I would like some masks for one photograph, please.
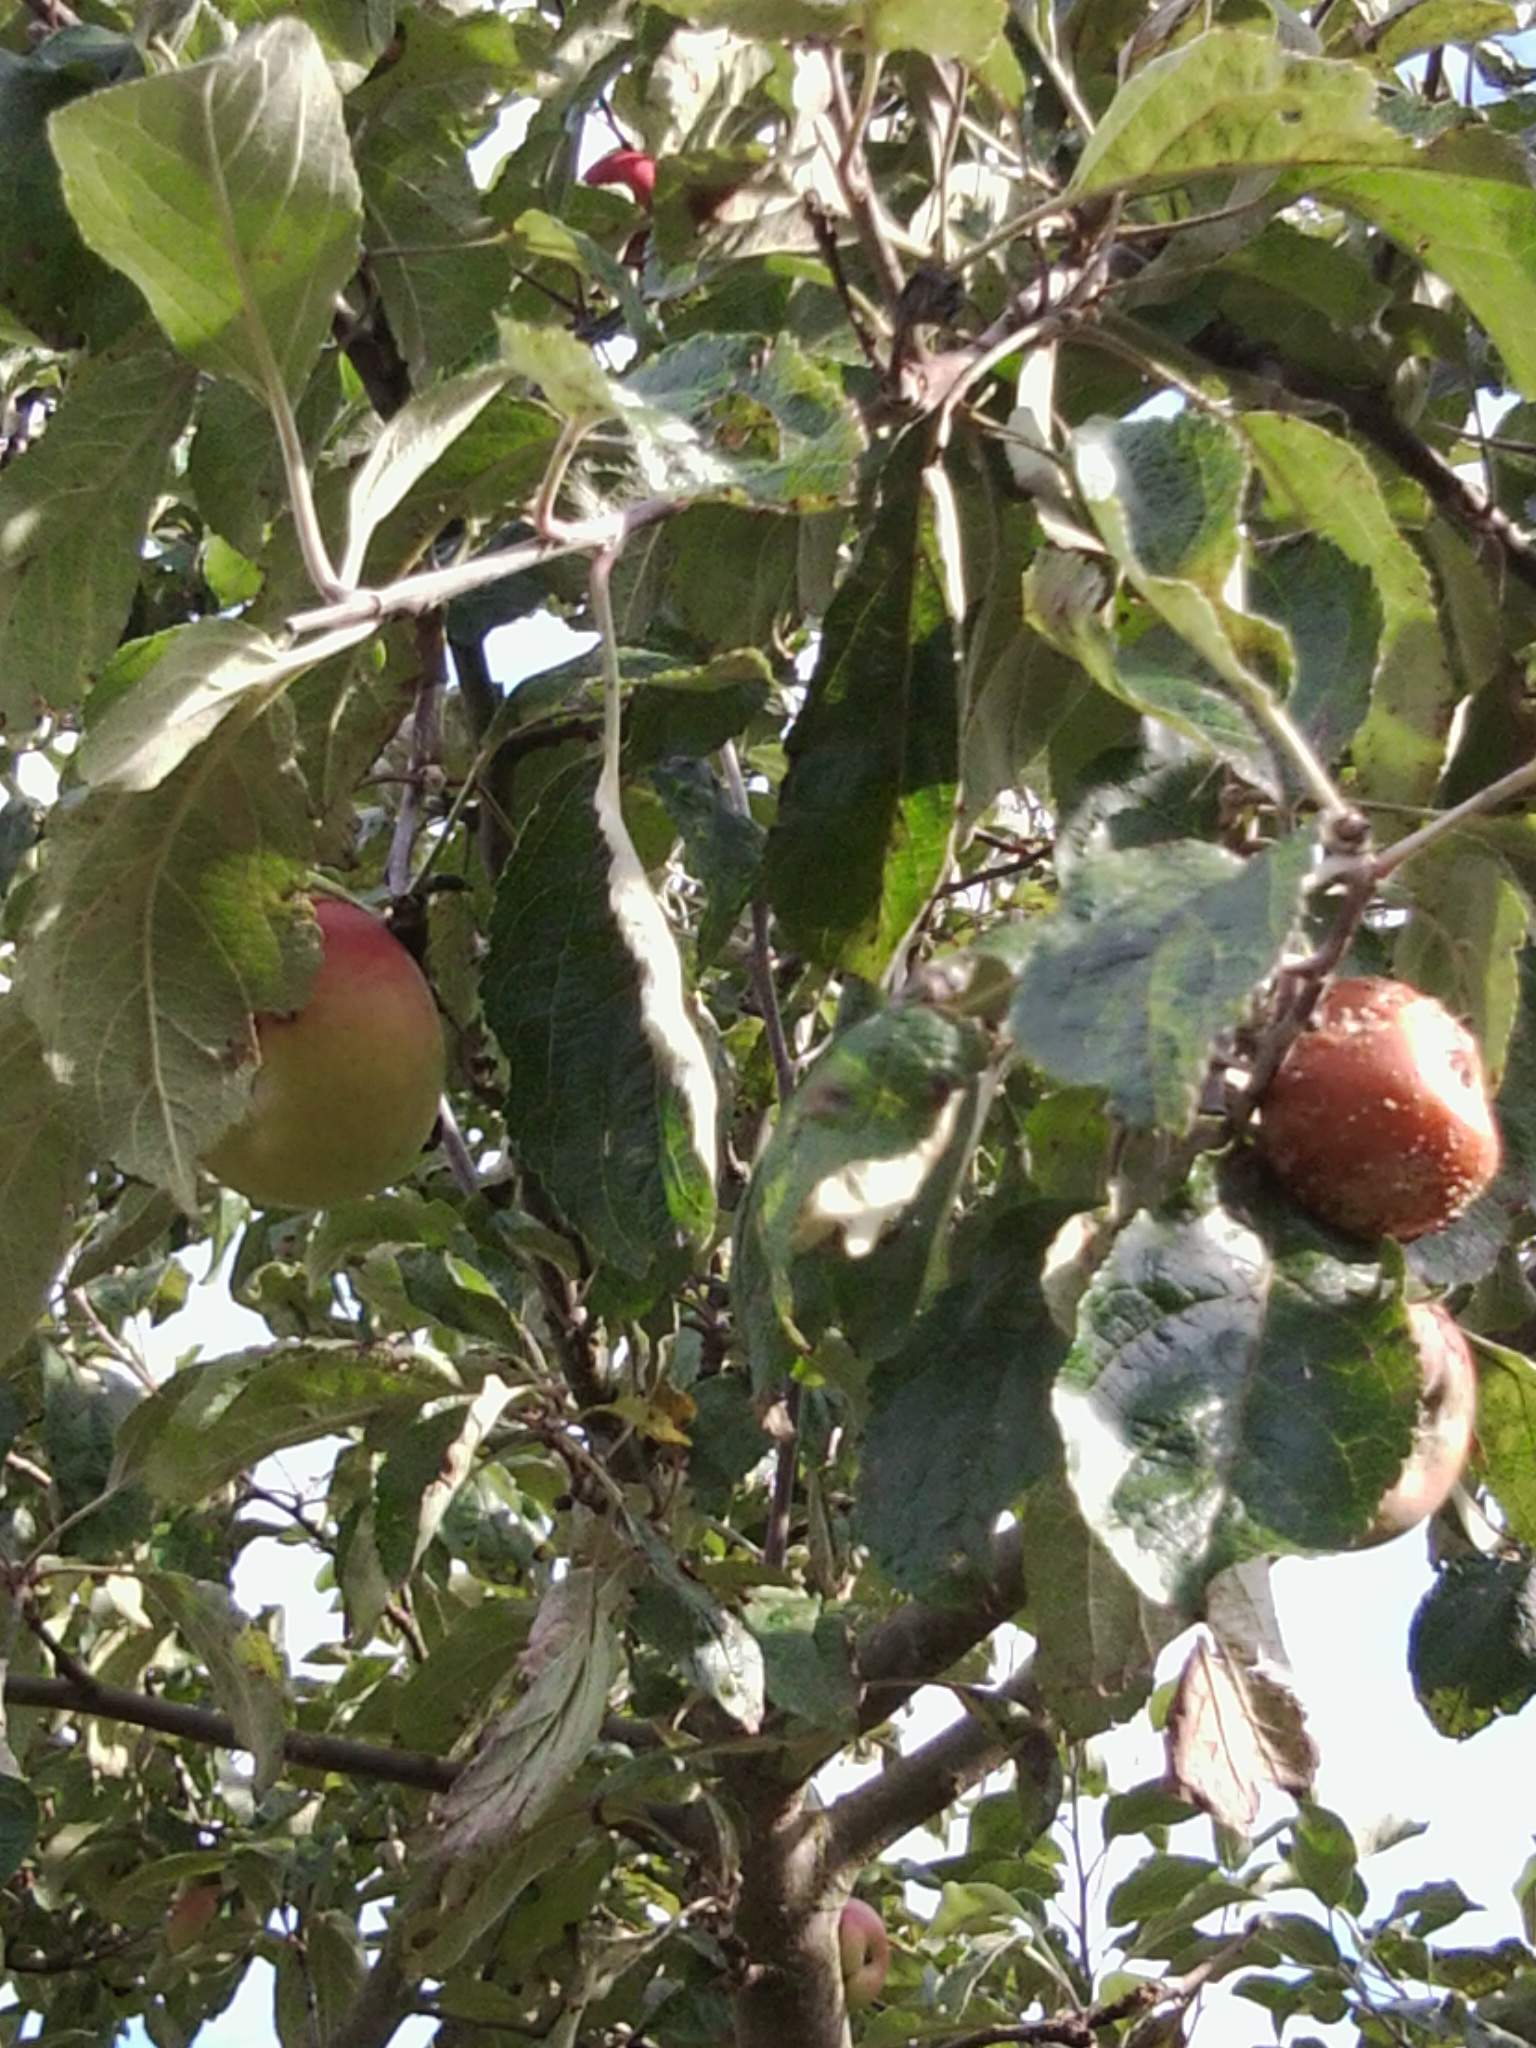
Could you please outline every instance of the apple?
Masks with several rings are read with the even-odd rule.
[[[876,1909],[861,1898],[851,1896],[843,1906],[839,1917],[838,1937],[845,2006],[850,2010],[860,2009],[878,1997],[889,1967],[891,1948],[884,1922]]]
[[[165,1928],[165,1944],[172,1955],[179,1954],[196,1942],[215,1917],[221,1900],[221,1886],[214,1880],[186,1886],[174,1902],[167,1917]]]
[[[617,184],[626,187],[637,204],[648,210],[652,207],[656,175],[655,159],[645,152],[631,146],[621,146],[610,151],[593,163],[584,174],[583,182],[592,186]]]
[[[1356,1547],[1369,1547],[1388,1541],[1424,1521],[1443,1505],[1461,1475],[1472,1445],[1477,1403],[1477,1373],[1470,1349],[1455,1319],[1439,1304],[1417,1303],[1406,1311],[1420,1359],[1421,1391],[1414,1445],[1394,1485],[1384,1494],[1371,1525]]]
[[[441,1027],[431,989],[416,962],[379,919],[349,904],[323,898],[313,906],[323,939],[322,958],[303,1008],[292,1016],[262,1015],[254,1019],[261,1060],[247,1115],[210,1150],[203,1162],[218,1179],[262,1205],[311,1208],[374,1192],[409,1173],[432,1129],[444,1081],[445,1058]]]
[[[1499,1169],[1501,1151],[1476,1040],[1438,1001],[1399,981],[1370,977],[1336,980],[1319,999],[1312,1024],[1290,1046],[1260,1104],[1259,1146],[1279,1180],[1302,1206],[1348,1233],[1367,1238],[1410,1239],[1445,1226],[1483,1192]]]

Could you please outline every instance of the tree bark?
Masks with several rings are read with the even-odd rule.
[[[827,1893],[823,1872],[821,1816],[807,1811],[800,1792],[786,1793],[775,1787],[748,1801],[749,1814],[735,1932],[749,1960],[734,2000],[735,2048],[846,2048],[849,2040],[836,1935],[840,1901]]]

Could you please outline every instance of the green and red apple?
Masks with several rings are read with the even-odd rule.
[[[433,1128],[446,1073],[442,1030],[430,986],[416,962],[380,919],[350,904],[323,898],[313,906],[323,939],[322,957],[305,1004],[293,1016],[263,1015],[254,1019],[261,1060],[247,1115],[208,1152],[204,1163],[218,1179],[262,1205],[312,1208],[375,1192],[409,1173]]]

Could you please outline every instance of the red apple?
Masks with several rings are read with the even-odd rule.
[[[1439,1304],[1411,1304],[1407,1313],[1420,1358],[1421,1390],[1414,1445],[1394,1485],[1384,1494],[1372,1523],[1358,1548],[1383,1543],[1415,1526],[1439,1510],[1460,1477],[1471,1447],[1476,1417],[1477,1373],[1469,1346],[1454,1318]]]
[[[221,1897],[221,1888],[217,1882],[207,1881],[184,1887],[172,1906],[166,1920],[165,1933],[166,1946],[172,1955],[179,1954],[197,1941],[216,1915]]]
[[[1483,1192],[1499,1169],[1501,1151],[1476,1040],[1438,1001],[1399,981],[1359,977],[1334,982],[1319,1000],[1312,1025],[1291,1045],[1261,1103],[1260,1147],[1280,1181],[1302,1206],[1345,1231],[1366,1238],[1410,1239],[1444,1226]]]
[[[433,1126],[444,1081],[444,1047],[438,1015],[429,985],[413,958],[380,920],[346,903],[324,899],[314,905],[324,950],[305,1006],[293,1016],[260,1015],[255,1021],[261,1059],[247,1116],[211,1149],[204,1162],[217,1178],[263,1205],[311,1208],[374,1192],[410,1172]]]
[[[890,1960],[890,1941],[883,1921],[877,1910],[862,1898],[850,1897],[840,1911],[838,1936],[845,2005],[850,2010],[857,2010],[869,2004],[878,1996],[886,1977]]]
[[[637,204],[648,210],[652,207],[656,175],[656,165],[653,157],[641,150],[628,146],[621,146],[610,151],[592,164],[584,174],[583,182],[593,186],[616,184],[626,187]]]

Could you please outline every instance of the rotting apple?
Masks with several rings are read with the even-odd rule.
[[[878,1997],[889,1967],[891,1948],[889,1937],[880,1913],[866,1901],[855,1896],[846,1901],[840,1912],[838,1936],[845,2005],[850,2010],[860,2009]]]
[[[1477,1401],[1477,1373],[1469,1345],[1454,1318],[1439,1304],[1415,1303],[1406,1312],[1419,1356],[1421,1384],[1414,1443],[1396,1481],[1382,1497],[1371,1525],[1356,1547],[1369,1547],[1386,1542],[1423,1522],[1443,1506],[1464,1468],[1473,1441]]]
[[[1346,1232],[1366,1238],[1410,1239],[1445,1226],[1483,1192],[1499,1169],[1501,1149],[1476,1040],[1437,1000],[1400,981],[1366,976],[1336,981],[1322,993],[1311,1025],[1291,1044],[1260,1104],[1259,1146],[1280,1181],[1301,1205]]]
[[[409,1172],[431,1131],[444,1081],[444,1049],[440,1021],[430,988],[417,963],[377,917],[346,903],[323,898],[314,905],[324,948],[307,1000],[293,1016],[263,1015],[254,1020],[261,1058],[247,1115],[207,1153],[204,1164],[218,1179],[262,1205],[311,1208],[374,1192]]]

